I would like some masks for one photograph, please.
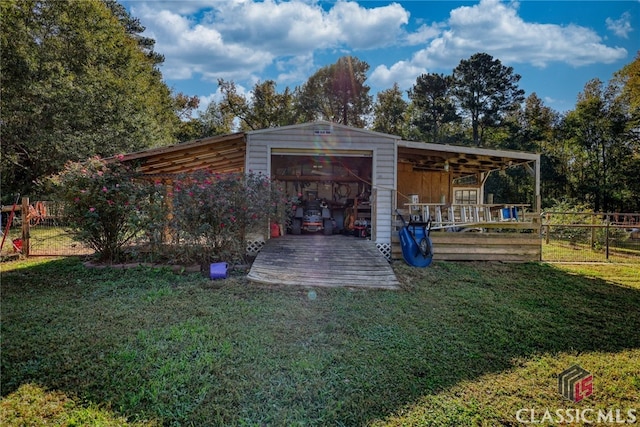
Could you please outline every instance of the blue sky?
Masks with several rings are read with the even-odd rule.
[[[278,91],[301,85],[317,70],[345,55],[356,56],[370,65],[367,82],[373,95],[398,83],[405,92],[414,84],[417,76],[423,73],[450,73],[459,62],[478,52],[486,52],[521,75],[520,86],[529,95],[534,92],[550,107],[560,112],[573,109],[578,95],[590,79],[598,78],[607,83],[615,72],[634,60],[640,47],[640,0],[616,1],[543,1],[527,0],[518,2],[493,0],[469,1],[329,1],[182,0],[178,1],[151,0],[125,0],[123,4],[147,29],[145,34],[156,39],[156,51],[166,56],[161,70],[167,84],[177,92],[200,97],[202,107],[219,98],[217,79],[233,80],[240,90],[248,95],[255,82],[270,79],[276,81]]]

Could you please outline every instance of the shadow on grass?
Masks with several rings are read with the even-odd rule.
[[[387,416],[425,395],[437,393],[463,381],[511,368],[515,359],[565,352],[617,352],[640,347],[640,291],[566,273],[546,264],[438,263],[427,269],[412,269],[400,264],[395,266],[403,291],[377,291],[256,287],[239,277],[215,283],[196,275],[175,275],[165,269],[87,270],[74,260],[60,260],[2,273],[2,396],[31,381],[93,402],[108,403],[117,411],[134,419],[161,419],[166,425],[363,425]]]

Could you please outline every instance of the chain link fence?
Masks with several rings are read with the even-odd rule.
[[[640,214],[598,213],[552,212],[545,212],[542,216],[542,260],[549,262],[591,262],[640,263]]]

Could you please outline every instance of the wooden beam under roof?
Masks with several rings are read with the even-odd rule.
[[[137,162],[141,171],[145,174],[159,175],[166,174],[175,174],[192,172],[201,169],[210,169],[220,172],[244,171],[246,148],[246,140],[244,132],[226,135],[205,138],[165,147],[161,147],[124,155],[122,161]]]
[[[512,166],[527,163],[537,159],[537,154],[505,150],[499,150],[470,147],[402,141],[398,143],[398,161],[413,164],[417,169],[432,170],[449,170],[456,176],[471,175],[492,170],[502,169]]]

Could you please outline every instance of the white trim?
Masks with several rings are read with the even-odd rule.
[[[446,144],[440,144],[406,141],[402,140],[398,142],[398,147],[443,152],[462,154],[469,154],[510,158],[514,159],[539,161],[541,155],[537,153],[526,152],[511,150],[502,150],[482,148],[450,145]]]
[[[364,129],[341,124],[323,120],[318,120],[316,121],[278,127],[254,130],[246,132],[247,135],[251,135],[267,133],[273,133],[284,132],[297,129],[308,129],[312,130],[314,126],[327,126],[332,128],[339,128],[345,130],[366,134],[373,136],[382,137],[392,140],[397,141],[402,139],[398,136]]]
[[[340,157],[351,157],[370,158],[374,155],[371,149],[367,150],[322,148],[305,148],[279,147],[274,147],[273,144],[269,144],[269,148],[271,151],[271,155],[300,156],[306,156],[329,157],[333,156]]]
[[[378,157],[378,148],[377,146],[373,148],[371,163],[372,163],[371,179],[370,200],[374,194],[374,188],[376,189],[375,193],[375,197],[373,197],[373,204],[370,204],[371,213],[372,229],[371,240],[376,241],[378,233],[378,226],[379,222],[377,217],[380,211],[378,190],[377,189],[377,179]]]
[[[267,172],[270,180],[274,179],[273,178],[272,171],[272,152],[273,148],[270,144],[266,144],[267,156],[267,163],[266,161],[267,167]]]

